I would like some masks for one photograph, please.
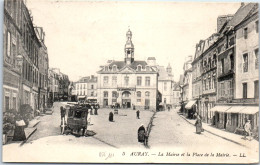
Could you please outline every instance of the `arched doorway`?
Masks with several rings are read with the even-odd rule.
[[[131,108],[131,93],[129,91],[125,91],[123,92],[122,93],[122,107],[125,108]]]

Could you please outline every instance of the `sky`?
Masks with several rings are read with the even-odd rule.
[[[129,27],[133,34],[132,39],[135,49],[135,60],[145,60],[149,57],[155,57],[157,64],[166,67],[169,63],[172,67],[175,82],[179,80],[179,76],[183,73],[183,65],[186,57],[190,55],[194,56],[196,44],[202,39],[208,38],[211,34],[216,32],[217,26],[217,18],[219,15],[234,14],[241,5],[237,2],[228,3],[198,2],[177,2],[169,1],[151,2],[143,1],[139,2],[135,1],[90,1],[76,0],[72,1],[66,0],[27,0],[27,7],[31,11],[33,18],[33,22],[35,26],[43,27],[45,34],[45,45],[47,46],[49,58],[49,66],[53,68],[60,68],[61,72],[68,75],[71,81],[77,81],[80,77],[93,75],[99,70],[101,65],[105,65],[108,60],[124,60],[124,46],[126,42],[126,33]]]

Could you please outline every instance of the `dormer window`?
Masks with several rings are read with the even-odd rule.
[[[146,71],[150,71],[150,67],[148,66],[146,66]]]
[[[137,66],[137,70],[140,71],[141,71],[142,67],[143,66],[138,65],[140,66]]]
[[[117,70],[117,66],[115,64],[113,67],[113,71],[116,71]]]
[[[105,66],[105,71],[108,71],[108,66]]]

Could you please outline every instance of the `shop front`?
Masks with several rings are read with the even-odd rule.
[[[185,107],[187,114],[187,118],[192,119],[194,118],[194,114],[196,113],[196,102],[198,101],[194,100],[192,100],[188,102]]]
[[[226,129],[227,119],[227,112],[229,108],[230,110],[231,106],[219,105],[216,106],[210,109],[210,113],[211,112],[214,114],[212,118],[212,125],[213,125],[218,128],[222,129]]]

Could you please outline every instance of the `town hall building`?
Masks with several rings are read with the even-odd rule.
[[[140,109],[148,109],[155,110],[157,104],[158,80],[158,74],[156,66],[150,65],[145,61],[139,61],[135,60],[134,55],[134,46],[132,42],[132,33],[129,28],[126,34],[127,41],[126,42],[124,51],[125,55],[124,61],[109,60],[108,63],[101,67],[102,69],[96,73],[98,73],[98,80],[97,91],[98,101],[101,107],[108,107],[117,103],[122,107],[129,108],[133,108],[133,106]]]

